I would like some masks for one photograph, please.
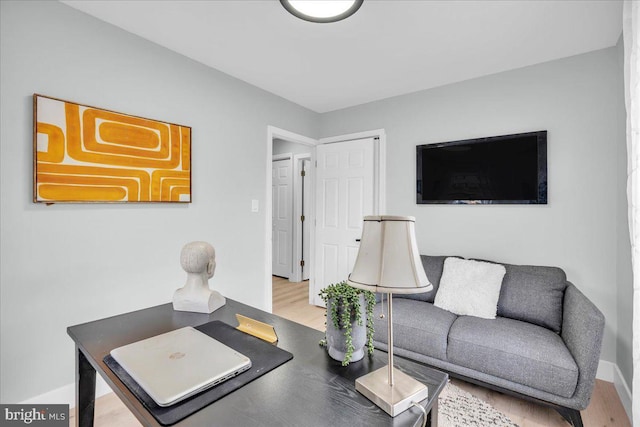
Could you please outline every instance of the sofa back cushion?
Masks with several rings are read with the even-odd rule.
[[[404,298],[433,303],[436,293],[437,293],[444,266],[444,262],[447,256],[433,256],[421,255],[421,261],[428,279],[433,286],[433,290],[428,292],[413,294],[400,294],[394,295],[394,298]]]
[[[558,333],[561,329],[563,316],[563,305],[564,293],[567,286],[566,275],[562,269],[555,267],[533,266],[503,264],[506,270],[498,302],[497,315],[527,322],[542,326]]]
[[[527,322],[542,326],[556,332],[561,332],[564,293],[567,286],[566,275],[562,269],[555,267],[515,265],[500,263],[505,266],[506,271],[503,281],[498,302],[497,316],[510,318]],[[434,289],[428,292],[415,294],[396,294],[395,298],[406,298],[433,303],[439,287],[445,260],[449,256],[435,256],[421,255],[421,260],[427,276]],[[480,261],[493,262],[495,261],[477,260]]]

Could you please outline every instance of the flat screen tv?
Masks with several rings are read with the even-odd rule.
[[[422,145],[417,145],[417,204],[547,204],[547,131],[534,132]]]

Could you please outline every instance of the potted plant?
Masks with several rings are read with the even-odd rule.
[[[321,290],[319,295],[326,304],[327,309],[326,334],[325,339],[321,341],[321,345],[326,345],[330,356],[334,359],[342,362],[342,366],[347,366],[350,362],[361,360],[365,353],[364,346],[368,354],[373,354],[373,335],[374,331],[373,320],[373,308],[375,304],[375,296],[372,292],[355,288],[343,281],[329,286]]]

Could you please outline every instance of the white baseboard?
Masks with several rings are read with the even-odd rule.
[[[614,385],[629,419],[631,423],[632,417],[632,394],[630,389],[628,385],[624,379],[617,365],[615,365],[615,370]]]
[[[56,389],[28,399],[18,403],[21,404],[29,405],[42,404],[68,404],[70,408],[74,408],[76,403],[75,396],[75,383],[71,383]],[[96,377],[96,399],[113,391],[111,389],[107,384],[98,374]]]
[[[614,382],[614,372],[617,367],[614,363],[602,360],[600,360],[599,363],[596,375],[596,378],[605,381],[610,382]]]
[[[605,381],[612,382],[618,394],[622,404],[630,421],[632,418],[632,394],[617,365],[611,362],[600,360],[597,371],[596,378]]]

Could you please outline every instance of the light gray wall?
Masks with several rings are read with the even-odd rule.
[[[274,139],[273,144],[273,155],[291,153],[295,155],[298,154],[303,154],[310,153],[314,147],[309,146],[302,144],[288,141],[280,139]]]
[[[416,215],[419,242],[423,253],[473,256],[518,263],[546,264],[564,267],[570,279],[599,306],[608,319],[602,358],[618,364],[627,382],[631,385],[631,292],[625,192],[626,148],[620,132],[622,98],[618,47],[360,106],[321,116],[55,2],[0,2],[0,227],[0,401],[7,403],[19,401],[73,382],[73,346],[64,329],[70,325],[166,302],[185,279],[178,260],[181,245],[192,240],[208,240],[216,247],[218,266],[212,285],[228,296],[263,308],[265,215],[250,213],[250,199],[258,199],[264,208],[267,124],[312,137],[335,135],[380,128],[387,130],[387,212]],[[34,205],[32,201],[32,96],[34,92],[131,114],[188,125],[193,128],[193,203],[189,205]],[[549,130],[549,206],[417,206],[415,202],[415,145],[427,143],[541,129]]]
[[[549,265],[563,267],[571,281],[599,307],[607,318],[601,359],[615,363],[618,323],[617,259],[619,210],[618,187],[619,107],[621,100],[617,49],[612,48],[384,100],[321,115],[320,137],[325,137],[373,129],[385,128],[387,137],[387,213],[415,216],[418,242],[421,253],[439,255],[462,255],[519,264]],[[549,204],[544,206],[509,205],[416,205],[415,145],[470,138],[548,129],[548,152]]]
[[[617,149],[618,156],[617,177],[618,181],[617,190],[617,203],[618,207],[617,226],[618,235],[617,248],[617,281],[618,285],[617,302],[617,319],[618,325],[617,338],[617,358],[616,362],[626,383],[631,387],[633,374],[632,341],[633,297],[633,278],[632,273],[630,235],[628,219],[627,178],[626,111],[624,100],[624,52],[623,39],[621,36],[616,48],[618,56],[618,90],[622,95],[621,99],[618,104],[618,125],[619,133]]]
[[[170,301],[174,290],[184,284],[185,274],[178,263],[181,246],[192,240],[206,240],[216,247],[218,268],[210,284],[227,296],[261,308],[266,306],[264,257],[267,125],[314,137],[317,133],[319,115],[56,2],[0,2],[0,6],[1,116],[0,122],[1,208],[0,356],[1,402],[14,403],[74,382],[74,347],[66,332],[67,326]],[[192,163],[193,203],[186,205],[56,205],[32,204],[32,93],[37,93],[135,115],[192,126]],[[251,198],[260,200],[261,213],[251,213]]]

